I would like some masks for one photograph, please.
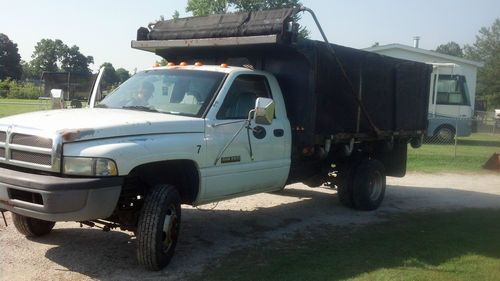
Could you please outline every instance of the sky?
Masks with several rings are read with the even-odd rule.
[[[83,1],[71,0],[64,1],[48,0],[0,0],[2,11],[0,18],[0,32],[5,34],[18,45],[19,52],[23,60],[30,61],[36,43],[42,39],[60,39],[69,46],[77,45],[83,54],[93,56],[95,62],[90,68],[96,71],[103,62],[111,62],[116,69],[122,67],[132,72],[150,67],[161,58],[152,53],[131,49],[130,42],[135,39],[137,29],[163,16],[168,19],[178,10],[181,17],[190,16],[185,10],[187,0],[113,0],[87,0]],[[381,45],[395,43],[413,45],[413,36],[421,36],[420,49],[434,49],[439,45],[453,40],[461,45],[473,44],[480,28],[491,26],[496,18],[500,18],[500,0],[420,0],[416,1],[394,0],[302,0],[303,4],[315,12],[330,42],[356,48],[367,48],[377,42]],[[309,14],[304,14],[301,23],[310,29],[312,39],[321,39],[320,34]]]

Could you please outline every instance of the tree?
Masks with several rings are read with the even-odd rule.
[[[79,50],[79,46],[74,45],[70,48],[66,48],[62,56],[61,65],[61,69],[66,72],[71,72],[85,74],[91,74],[89,67],[89,65],[94,63],[93,56],[84,56]]]
[[[43,39],[38,42],[35,48],[30,65],[35,76],[40,77],[43,72],[56,72],[61,71],[82,73],[87,74],[92,73],[88,66],[94,62],[92,56],[84,56],[76,45],[69,47],[60,40],[58,39],[53,40],[51,39]]]
[[[118,83],[122,83],[128,79],[130,78],[130,72],[123,68],[117,68],[115,72],[118,79]]]
[[[9,77],[15,80],[20,79],[22,74],[22,68],[20,62],[21,58],[18,52],[17,44],[10,40],[8,36],[0,32],[0,80],[3,80]]]
[[[40,77],[35,75],[35,72],[33,68],[30,64],[31,63],[21,60],[22,74],[21,80],[34,79],[39,79]]]
[[[180,14],[178,10],[175,10],[172,16],[172,19],[178,19],[180,16]]]
[[[32,60],[30,63],[34,71],[34,75],[40,77],[43,72],[56,72],[60,70],[57,64],[63,57],[64,50],[66,46],[62,41],[58,39],[54,40],[50,39],[43,39],[38,42],[32,55]]]
[[[103,86],[103,89],[109,89],[111,88],[118,83],[119,83],[119,78],[116,73],[116,71],[114,67],[111,63],[107,62],[104,62],[100,67],[100,68],[104,67],[104,73],[103,73],[101,85]]]
[[[194,16],[206,16],[210,14],[214,14],[225,13],[229,7],[229,0],[188,0],[186,10],[187,12],[191,12]]]
[[[453,41],[451,41],[445,44],[442,44],[437,47],[435,51],[439,53],[445,54],[453,56],[462,58],[463,56],[463,51],[459,44]]]
[[[477,91],[477,95],[488,101],[488,108],[500,108],[500,23],[500,18],[497,18],[491,27],[482,27],[476,37],[476,42],[472,45],[467,45],[464,47],[465,57],[474,60],[484,62],[484,67],[478,68]]]

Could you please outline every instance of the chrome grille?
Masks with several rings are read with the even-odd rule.
[[[14,144],[28,146],[46,148],[52,148],[52,140],[48,138],[44,138],[39,136],[29,135],[14,133],[11,137],[11,144]]]
[[[30,128],[21,128],[13,126],[7,126],[0,124],[0,163],[13,165],[28,168],[42,170],[52,172],[60,172],[60,162],[61,140],[59,135],[55,134],[48,134],[46,132]]]
[[[10,159],[12,160],[24,162],[28,163],[32,163],[40,165],[50,166],[51,164],[51,155],[44,154],[31,152],[16,150],[11,150],[10,153]]]

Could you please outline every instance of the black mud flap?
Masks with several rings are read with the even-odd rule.
[[[8,226],[8,224],[5,216],[5,212],[7,212],[6,210],[2,209],[0,209],[0,211],[2,215],[3,221],[6,227]]]
[[[407,143],[405,139],[400,141],[395,141],[391,148],[389,145],[382,145],[375,153],[374,157],[378,160],[384,164],[386,176],[404,177],[406,173],[407,155]]]

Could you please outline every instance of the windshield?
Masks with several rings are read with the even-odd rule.
[[[140,72],[133,76],[104,98],[96,107],[113,108],[118,108],[156,112],[200,117],[203,113],[225,75],[224,73],[195,70],[162,69],[160,70],[152,70]]]

